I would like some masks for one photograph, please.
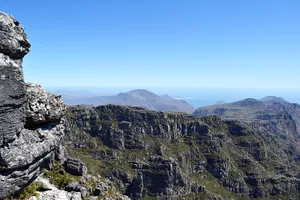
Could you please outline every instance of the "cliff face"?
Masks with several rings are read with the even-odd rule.
[[[62,116],[65,110],[65,106],[59,96],[51,94],[44,90],[38,85],[24,83],[22,65],[22,58],[29,52],[30,44],[22,26],[10,15],[0,12],[0,192],[0,200],[22,189],[33,181],[39,174],[43,167],[50,167],[54,156],[53,152],[59,144],[64,132],[64,126],[62,122]]]
[[[263,126],[232,120],[223,120],[215,116],[201,117],[179,113],[167,113],[151,111],[135,107],[107,105],[96,107],[77,106],[69,108],[67,116],[67,129],[65,137],[65,143],[69,152],[74,156],[85,162],[90,172],[108,177],[119,187],[122,192],[134,199],[152,198],[169,199],[248,199],[253,198],[276,199],[298,199],[300,181],[299,176],[300,171],[299,164],[300,155],[298,150],[290,143],[275,133],[271,132]]]

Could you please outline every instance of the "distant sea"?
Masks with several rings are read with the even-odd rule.
[[[254,98],[258,99],[262,98],[266,96],[277,96],[282,97],[286,100],[292,103],[300,103],[300,92],[292,89],[253,89],[245,88],[241,89],[233,88],[218,88],[182,87],[170,87],[166,88],[162,87],[148,87],[144,88],[136,87],[70,87],[58,88],[48,87],[47,89],[55,93],[61,94],[65,98],[84,98],[89,97],[102,96],[115,95],[121,92],[126,92],[135,89],[146,89],[159,95],[167,94],[176,99],[181,99],[186,101],[191,104],[196,108],[203,106],[214,105],[218,103],[228,103],[237,101],[242,100],[248,98]]]

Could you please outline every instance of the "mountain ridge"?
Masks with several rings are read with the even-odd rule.
[[[192,113],[195,109],[193,106],[184,100],[175,99],[168,95],[167,94],[163,95],[158,95],[145,89],[134,89],[136,90],[131,90],[127,92],[121,92],[116,95],[106,96],[97,96],[86,98],[84,98],[79,101],[73,102],[70,100],[65,99],[66,103],[70,105],[76,105],[81,104],[98,106],[99,105],[104,105],[108,104],[136,106],[142,107],[153,110],[162,111],[166,111],[183,112]]]
[[[258,100],[263,101],[272,101],[283,102],[290,103],[283,98],[284,97],[270,96],[266,96]]]
[[[225,119],[231,119],[245,121],[253,121],[261,124],[273,130],[280,128],[280,134],[285,133],[285,135],[294,135],[296,138],[300,136],[300,105],[295,103],[291,103],[286,101],[280,97],[272,97],[268,96],[259,100],[251,98],[235,102],[219,105],[215,105],[211,106],[201,107],[195,110],[194,114],[201,116],[216,115]]]

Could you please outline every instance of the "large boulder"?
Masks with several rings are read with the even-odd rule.
[[[22,59],[29,51],[30,44],[22,26],[10,15],[0,12],[0,192],[0,199],[7,197],[21,190],[28,185],[39,175],[42,168],[47,168],[51,167],[53,161],[54,153],[64,133],[64,126],[62,118],[65,110],[65,106],[59,96],[50,94],[37,85],[24,83],[22,64]]]
[[[73,158],[69,157],[68,157],[65,162],[64,164],[64,168],[66,171],[67,172],[73,175],[78,176],[83,176],[87,174],[87,169],[83,163],[78,159]]]
[[[28,102],[26,109],[26,125],[30,127],[34,127],[39,125],[42,124],[46,124],[50,122],[57,121],[58,123],[63,116],[65,112],[66,107],[63,102],[60,95],[51,94],[45,90],[39,85],[31,83],[26,83],[27,96]]]

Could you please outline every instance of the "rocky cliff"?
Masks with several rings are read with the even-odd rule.
[[[136,107],[108,105],[99,107],[77,106],[68,109],[65,143],[70,154],[81,159],[87,166],[90,173],[99,174],[110,179],[124,193],[133,199],[248,199],[252,198],[275,199],[297,199],[300,191],[299,163],[300,153],[293,145],[275,133],[271,132],[266,128],[255,123],[249,123],[232,120],[223,120],[217,116],[201,117],[180,113],[168,113],[151,111]]]
[[[24,83],[22,64],[23,57],[29,52],[30,44],[22,26],[10,15],[0,12],[0,199],[7,197],[23,189],[33,181],[40,173],[42,168],[49,168],[52,164],[54,155],[54,151],[59,144],[64,132],[64,127],[62,117],[65,111],[65,106],[59,96],[48,93],[38,85]]]

